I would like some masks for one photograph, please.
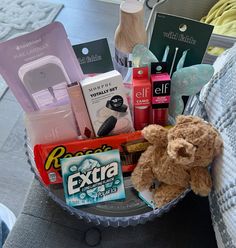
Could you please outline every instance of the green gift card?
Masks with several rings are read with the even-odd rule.
[[[107,40],[106,38],[98,40],[76,45],[73,46],[74,51],[82,69],[84,74],[103,73],[110,71],[114,69],[112,60]]]
[[[159,61],[167,62],[168,67],[168,72],[172,75],[174,71],[180,68],[189,66],[201,63],[207,47],[211,34],[213,30],[213,26],[206,24],[193,20],[181,17],[161,13],[157,13],[153,31],[150,44],[150,50],[152,51]]]

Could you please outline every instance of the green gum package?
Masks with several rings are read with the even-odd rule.
[[[78,206],[114,200],[123,199],[125,198],[125,193],[121,165],[119,150],[111,150],[111,151],[100,153],[81,156],[78,157],[66,158],[61,159],[63,181],[64,191],[66,202],[69,206]]]

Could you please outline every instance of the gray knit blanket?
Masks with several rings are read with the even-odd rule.
[[[232,248],[236,246],[236,43],[234,46],[219,57],[214,64],[215,72],[213,77],[207,85],[202,90],[199,95],[192,97],[188,103],[184,114],[198,115],[211,123],[218,129],[223,139],[224,143],[223,153],[213,162],[211,171],[213,180],[213,189],[209,197],[212,220],[216,236],[218,247]]]

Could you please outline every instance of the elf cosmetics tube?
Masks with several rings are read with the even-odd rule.
[[[164,126],[168,124],[168,110],[170,99],[170,92],[171,80],[169,75],[166,71],[166,63],[152,63],[151,68],[151,73],[152,95],[152,105],[151,118],[151,122],[154,124],[158,124]]]
[[[148,67],[143,67],[145,68],[134,68],[133,71],[133,78],[132,82],[133,86],[133,112],[134,126],[135,130],[141,130],[150,123],[150,117],[151,95],[151,84],[148,78]]]

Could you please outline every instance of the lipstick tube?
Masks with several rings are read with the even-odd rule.
[[[152,109],[151,113],[152,113],[151,119],[153,124],[157,124],[162,126],[166,126],[168,123],[168,108],[161,108],[159,109]]]
[[[132,82],[133,86],[133,116],[134,126],[135,130],[141,130],[146,126],[150,124],[150,118],[151,96],[151,84],[148,78],[148,67],[143,67],[145,68],[134,68],[133,71],[133,78]]]

